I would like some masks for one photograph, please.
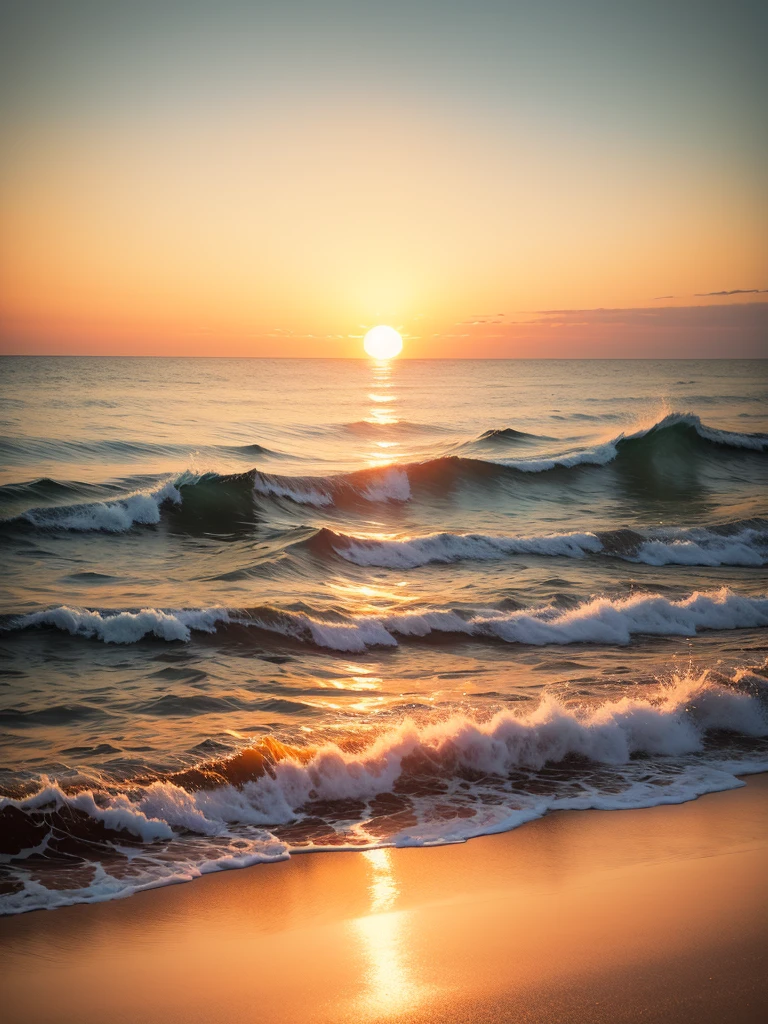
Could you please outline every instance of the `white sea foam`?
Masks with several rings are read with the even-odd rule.
[[[720,430],[703,424],[699,418],[692,413],[678,416],[679,421],[684,422],[694,427],[700,436],[715,443],[733,447],[762,451],[768,450],[768,437],[763,437],[735,432]],[[675,414],[667,419],[674,419]]]
[[[171,611],[145,608],[137,612],[123,611],[112,613],[60,606],[56,608],[30,613],[14,620],[12,628],[21,629],[38,626],[52,627],[72,634],[98,639],[106,643],[127,644],[133,643],[149,635],[168,641],[188,641],[193,630],[214,633],[218,624],[230,622],[230,613],[223,608]]]
[[[489,460],[496,464],[526,472],[536,473],[550,470],[557,467],[570,468],[580,465],[591,465],[600,466],[611,462],[616,458],[618,451],[618,442],[623,439],[620,437],[612,441],[581,451],[564,453],[550,458],[537,458],[506,460],[502,459]]]
[[[725,588],[708,593],[697,593],[677,602],[656,594],[640,594],[626,599],[596,598],[565,611],[552,606],[506,612],[491,609],[460,615],[451,609],[403,613],[381,617],[352,617],[343,623],[331,623],[304,615],[286,616],[276,621],[261,623],[265,628],[311,641],[321,646],[348,652],[362,651],[369,647],[396,644],[396,636],[426,636],[435,632],[494,638],[513,643],[532,645],[590,643],[627,645],[635,634],[692,636],[701,630],[719,630],[768,626],[768,598],[743,597]]]
[[[638,594],[625,599],[597,598],[565,611],[553,607],[531,611],[523,610],[485,617],[481,615],[469,620],[470,632],[497,636],[505,641],[537,645],[582,642],[627,645],[634,634],[692,636],[701,630],[719,630],[768,626],[768,598],[751,598],[735,594],[726,588],[707,593],[696,593],[678,602],[659,595]]]
[[[215,632],[218,625],[237,622],[338,651],[362,652],[372,647],[397,645],[397,637],[424,637],[433,632],[490,638],[529,645],[587,643],[627,645],[635,635],[664,636],[694,636],[698,631],[768,627],[768,598],[740,596],[726,587],[675,601],[658,594],[636,594],[628,598],[595,598],[566,610],[549,606],[507,612],[491,608],[462,613],[452,610],[432,609],[382,616],[350,616],[340,620],[287,611],[255,609],[251,612],[236,612],[222,608],[165,611],[157,609],[108,613],[62,606],[17,617],[5,628],[16,629],[45,626],[111,643],[132,643],[150,634],[168,641],[189,641],[192,631]]]
[[[728,537],[712,535],[687,540],[683,539],[666,541],[658,540],[648,540],[641,545],[633,559],[628,556],[627,560],[640,562],[654,566],[677,565],[706,566],[762,566],[768,562],[768,535],[748,530],[734,536]]]
[[[581,558],[587,554],[602,551],[602,544],[596,535],[589,533],[572,533],[520,538],[474,534],[460,535],[449,533],[439,533],[422,537],[393,540],[380,540],[365,538],[345,538],[332,544],[334,551],[342,557],[358,565],[406,569],[436,562],[451,562],[461,560],[492,560],[506,555],[519,554],[549,555]]]
[[[765,753],[733,760],[733,755],[712,753],[705,744],[707,733],[727,731],[756,741],[768,735],[768,719],[760,694],[766,681],[744,669],[729,685],[711,679],[706,672],[677,675],[666,685],[588,706],[567,705],[550,695],[524,710],[504,710],[484,721],[461,712],[441,721],[406,719],[374,736],[367,746],[350,749],[328,742],[300,755],[287,749],[266,773],[237,788],[231,785],[191,792],[168,780],[120,793],[67,793],[47,781],[39,793],[22,800],[0,799],[0,811],[9,806],[23,813],[52,812],[67,807],[81,812],[116,832],[125,831],[144,842],[138,861],[125,849],[128,862],[115,877],[98,862],[94,879],[86,888],[48,888],[24,868],[25,851],[14,857],[16,874],[23,882],[22,890],[0,898],[1,913],[122,897],[145,888],[193,878],[205,872],[286,858],[292,848],[268,830],[299,818],[308,802],[347,800],[366,802],[393,790],[414,770],[420,779],[419,795],[412,799],[414,823],[374,835],[366,831],[366,813],[355,828],[355,847],[384,845],[415,846],[453,842],[514,827],[557,808],[623,808],[682,802],[705,793],[742,785],[736,775],[768,769]],[[515,783],[515,773],[535,772],[575,756],[602,767],[601,774],[570,764],[570,783],[534,792]],[[464,813],[447,817],[435,813],[435,803],[458,802]],[[429,795],[429,778],[440,780],[433,796]],[[478,781],[466,786],[467,772]],[[346,848],[343,844],[308,849]],[[751,686],[744,689],[744,672]]]
[[[328,491],[319,489],[316,483],[303,481],[299,478],[295,479],[276,477],[256,472],[254,476],[254,490],[258,493],[266,496],[281,497],[287,498],[298,504],[308,504],[321,507],[333,504],[333,497]]]
[[[53,812],[65,807],[80,811],[111,830],[126,831],[145,842],[173,838],[173,832],[168,822],[149,817],[124,794],[115,794],[105,803],[97,803],[92,791],[83,791],[73,794],[66,794],[57,784],[46,781],[43,787],[31,797],[19,800],[8,797],[0,797],[0,812],[6,808],[14,808],[25,811],[46,810]]]
[[[267,830],[253,830],[246,836],[231,834],[223,815],[230,809],[225,798],[219,797],[220,816],[210,810],[216,807],[215,794],[196,794],[201,805],[209,809],[209,817],[195,806],[196,797],[177,787],[160,797],[163,785],[155,782],[134,800],[126,794],[85,791],[70,794],[46,779],[40,791],[25,799],[0,798],[0,814],[9,809],[30,815],[39,827],[47,821],[48,827],[37,847],[11,855],[0,854],[0,863],[11,865],[18,890],[0,896],[0,914],[12,914],[82,903],[96,903],[126,897],[140,891],[192,879],[211,872],[286,859],[289,855],[286,845],[277,841]],[[89,846],[89,863],[92,876],[88,884],[47,887],[38,871],[29,871],[26,862],[30,856],[45,854],[51,840],[67,834],[68,818],[56,819],[61,812],[83,814],[110,831],[103,838],[95,835]],[[113,861],[117,851],[123,854],[118,873],[112,874],[109,862],[98,861],[98,843],[105,841],[114,844]],[[121,844],[121,833],[141,842],[138,860],[136,847]],[[178,842],[178,829],[206,838]],[[232,794],[235,803],[238,792],[226,787]],[[231,814],[228,820],[240,820]]]
[[[493,560],[512,555],[535,555],[559,557],[582,558],[589,554],[606,554],[629,561],[652,565],[745,566],[762,566],[768,561],[768,533],[747,528],[729,537],[704,529],[674,531],[662,536],[649,535],[646,540],[638,533],[638,546],[615,550],[607,549],[598,535],[587,532],[514,537],[473,534],[438,533],[420,537],[398,539],[334,536],[331,546],[339,556],[360,566],[402,569],[409,569],[432,563],[447,563],[465,560]]]
[[[299,504],[308,504],[320,507],[331,505],[344,495],[371,502],[406,501],[411,497],[409,478],[405,469],[393,468],[384,471],[366,484],[340,474],[336,477],[319,478],[281,477],[258,473],[254,473],[254,489],[259,494],[287,498]]]
[[[173,482],[169,481],[154,490],[136,492],[116,500],[46,509],[33,509],[23,513],[23,518],[36,527],[74,531],[99,531],[115,533],[127,532],[136,524],[148,525],[157,524],[160,520],[162,503],[169,500],[178,505],[182,500],[181,494]]]
[[[351,653],[362,653],[370,647],[379,646],[396,646],[397,642],[382,622],[374,618],[350,618],[341,622],[322,619],[299,613],[282,612],[277,616],[264,616],[257,613],[248,621],[261,628],[303,641],[310,641],[318,646]]]
[[[409,479],[407,473],[401,469],[392,469],[385,472],[376,480],[360,492],[366,500],[374,502],[389,501],[408,501],[411,496]]]
[[[33,797],[19,801],[0,799],[0,806],[39,808],[48,803],[76,807],[113,829],[126,829],[147,842],[170,837],[170,825],[206,835],[220,834],[224,825],[235,823],[260,825],[290,821],[309,800],[367,799],[391,790],[407,767],[406,760],[415,754],[426,757],[444,779],[463,769],[503,777],[517,767],[538,770],[575,754],[604,765],[626,765],[637,754],[677,757],[702,751],[708,730],[725,730],[751,738],[768,737],[768,717],[758,695],[714,681],[704,672],[673,676],[672,681],[643,696],[626,696],[590,706],[569,707],[553,696],[544,696],[534,708],[525,712],[504,710],[484,722],[462,713],[437,722],[418,722],[409,718],[378,734],[364,749],[346,750],[329,741],[300,759],[289,754],[273,764],[269,772],[237,789],[227,784],[216,789],[191,792],[169,781],[152,783],[132,803],[123,793],[103,798],[101,807],[90,792],[66,797],[58,787],[49,785]]]

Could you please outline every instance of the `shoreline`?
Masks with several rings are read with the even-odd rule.
[[[0,981],[7,1023],[37,1020],[58,1024],[170,1022],[411,1021],[631,1022],[635,1021],[758,1022],[768,1011],[765,950],[768,933],[768,773],[745,777],[745,787],[706,795],[687,803],[617,811],[556,811],[514,830],[439,847],[344,851],[205,875],[189,883],[147,890],[124,899],[0,918]]]

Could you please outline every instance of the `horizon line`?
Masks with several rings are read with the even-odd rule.
[[[730,356],[691,355],[687,356],[641,356],[631,357],[593,356],[487,356],[400,356],[389,359],[378,360],[365,356],[280,356],[258,355],[148,354],[51,353],[0,352],[0,358],[21,358],[36,359],[55,358],[78,359],[180,359],[306,361],[335,361],[377,363],[454,361],[469,362],[502,362],[513,361],[526,362],[561,361],[630,362],[646,361],[651,362],[734,361],[768,361],[768,355]]]

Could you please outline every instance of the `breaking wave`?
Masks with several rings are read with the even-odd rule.
[[[98,902],[213,871],[285,858],[293,852],[347,848],[434,845],[507,830],[559,808],[626,808],[687,801],[703,793],[740,786],[737,774],[768,769],[766,682],[759,670],[741,670],[729,679],[694,673],[674,676],[669,683],[588,706],[567,704],[550,694],[518,711],[503,709],[483,720],[458,710],[439,720],[407,718],[396,724],[313,746],[286,745],[269,736],[230,757],[167,775],[120,785],[67,789],[47,778],[33,794],[0,798],[0,868],[3,883],[0,912],[11,913],[80,902]]]
[[[117,499],[92,503],[31,509],[16,518],[34,527],[41,529],[76,531],[98,531],[114,533],[126,532],[136,525],[153,525],[160,522],[162,505],[167,501],[180,505],[182,500],[181,494],[175,483],[167,482],[154,489],[136,492]]]
[[[763,453],[768,451],[768,436],[758,433],[751,434],[725,431],[703,424],[697,415],[690,413],[671,413],[649,427],[641,429],[629,435],[621,434],[609,441],[585,450],[572,451],[550,457],[536,458],[521,460],[504,460],[500,465],[526,472],[542,472],[558,468],[571,468],[582,465],[605,465],[619,458],[630,459],[639,459],[668,450],[680,450],[681,446],[713,445],[722,448]]]
[[[522,537],[491,536],[482,534],[457,534],[446,532],[413,538],[383,539],[345,535],[324,528],[307,543],[313,550],[331,552],[359,566],[404,569],[409,569],[432,563],[450,563],[467,560],[493,560],[513,555],[535,555],[577,558],[600,554],[655,566],[676,565],[707,566],[762,566],[768,564],[768,520],[753,520],[710,529],[698,528],[642,532],[628,529]]]
[[[566,609],[552,605],[507,611],[489,607],[475,610],[436,608],[373,617],[347,615],[337,612],[302,612],[265,606],[248,609],[217,608],[171,611],[147,608],[136,611],[97,611],[63,606],[16,616],[4,616],[0,632],[46,627],[108,643],[130,644],[149,636],[168,641],[189,641],[193,632],[215,633],[227,628],[249,628],[335,651],[361,653],[370,648],[398,646],[398,642],[441,635],[533,645],[584,643],[628,645],[634,636],[693,636],[703,630],[726,630],[768,627],[768,597],[746,597],[724,588],[708,592],[696,592],[678,601],[654,593],[639,593],[627,598],[597,597]]]
[[[168,641],[190,641],[192,631],[215,633],[217,625],[231,621],[227,609],[210,609],[166,611],[146,608],[136,611],[101,612],[60,606],[56,608],[31,613],[11,620],[5,629],[25,629],[35,627],[48,627],[82,637],[97,639],[106,643],[131,644],[149,636]]]
[[[422,462],[399,464],[325,476],[299,476],[271,474],[255,468],[240,474],[196,473],[186,472],[155,487],[95,502],[29,508],[3,525],[22,523],[38,529],[54,530],[124,532],[136,526],[156,525],[161,519],[161,507],[184,506],[194,501],[206,507],[198,517],[203,527],[208,514],[217,529],[225,528],[227,512],[231,512],[235,523],[253,514],[247,503],[263,499],[287,500],[295,505],[322,508],[355,506],[361,503],[405,502],[411,499],[415,488],[443,492],[464,481],[480,484],[511,474],[538,474],[587,466],[605,466],[615,462],[640,466],[657,457],[675,455],[688,459],[695,448],[756,454],[768,451],[768,438],[761,434],[726,432],[705,425],[693,414],[671,414],[651,427],[589,448],[515,459],[471,457],[447,455]],[[532,436],[508,429],[488,432],[479,439],[530,440]],[[31,501],[41,490],[41,481],[25,485],[9,485],[15,500],[19,500],[19,488],[28,487]],[[685,552],[678,546],[673,553],[685,559]]]
[[[280,498],[286,498],[295,503],[322,506],[336,505],[363,500],[368,502],[407,501],[411,496],[408,474],[403,468],[396,467],[369,471],[365,470],[328,477],[286,477],[254,472],[254,489],[257,494]]]

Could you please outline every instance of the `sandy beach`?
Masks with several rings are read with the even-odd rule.
[[[758,1022],[768,1009],[765,954],[768,933],[768,774],[748,778],[743,789],[710,795],[684,805],[625,811],[557,812],[512,832],[453,846],[298,856],[284,863],[209,875],[188,884],[144,892],[126,900],[31,913],[1,920],[3,1020],[13,1023],[194,1022],[393,1021]]]

